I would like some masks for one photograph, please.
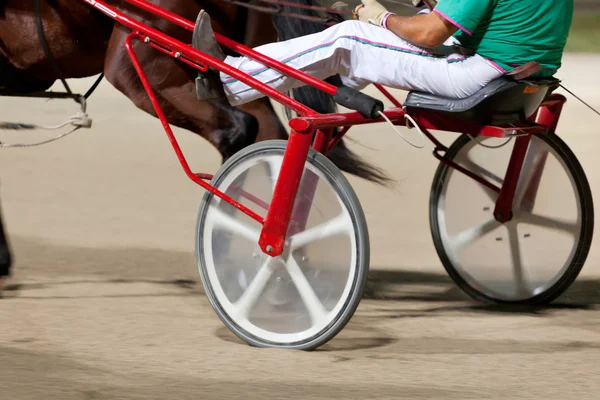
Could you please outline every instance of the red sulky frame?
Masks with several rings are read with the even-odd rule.
[[[305,161],[310,147],[325,154],[336,145],[352,126],[385,121],[383,118],[369,119],[357,112],[320,114],[315,111],[252,77],[153,28],[127,16],[101,0],[82,0],[133,31],[125,41],[126,49],[183,168],[189,178],[211,193],[226,201],[263,225],[259,243],[262,250],[271,256],[278,256],[282,252],[295,198],[301,179]],[[141,41],[199,70],[205,71],[211,67],[228,74],[296,112],[298,116],[289,122],[291,131],[271,203],[267,204],[257,199],[251,199],[267,210],[265,219],[204,181],[212,179],[211,175],[192,172],[133,49],[133,40]],[[420,129],[435,144],[434,157],[465,174],[499,194],[494,214],[501,223],[509,220],[515,191],[530,139],[532,134],[542,134],[555,131],[566,97],[553,93],[540,107],[529,123],[516,127],[483,126],[463,121],[458,121],[430,112],[416,110],[410,114]],[[503,137],[517,136],[502,188],[497,187],[488,181],[444,158],[439,153],[448,150],[430,132],[430,130],[448,131],[476,136]],[[218,43],[236,52],[256,60],[276,70],[332,95],[336,93],[337,87],[303,73],[216,33]],[[144,0],[125,0],[133,5],[193,32],[195,24],[188,20]],[[382,85],[375,85],[394,106],[382,112],[396,125],[406,125],[405,112],[401,104]],[[536,180],[526,193],[532,205],[537,191]],[[544,166],[541,162],[535,175],[539,175]],[[341,128],[337,135],[333,138],[333,128]]]

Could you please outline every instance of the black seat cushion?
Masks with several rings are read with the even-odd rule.
[[[533,114],[548,95],[559,86],[560,80],[553,78],[532,78],[516,81],[506,77],[501,77],[493,81],[471,96],[463,99],[449,98],[428,93],[415,91],[410,91],[404,104],[406,108],[430,110],[456,118],[487,125],[497,125],[525,121]]]

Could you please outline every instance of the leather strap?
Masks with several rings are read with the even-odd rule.
[[[505,74],[514,80],[521,80],[526,78],[542,70],[542,65],[535,61],[531,61],[527,63],[515,68]]]

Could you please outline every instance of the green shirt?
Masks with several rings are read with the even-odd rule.
[[[440,0],[434,10],[436,12],[459,28],[455,36],[464,46],[508,71],[513,68],[531,61],[538,61],[545,68],[535,76],[552,76],[560,68],[562,56],[572,21],[573,9],[573,0]]]

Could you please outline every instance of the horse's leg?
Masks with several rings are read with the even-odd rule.
[[[274,139],[279,139],[286,140],[288,137],[287,133],[268,98],[264,98],[238,107],[240,109],[247,113],[252,115],[257,119],[259,128],[255,142]]]
[[[287,133],[268,98],[262,98],[262,99],[239,106],[238,108],[256,117],[259,123],[259,132],[256,141],[260,141],[272,139],[287,139]],[[253,48],[277,39],[277,34],[270,15],[265,13],[242,9],[244,13],[241,17],[245,19],[246,28],[244,34],[243,41],[246,46]]]
[[[209,105],[196,100],[193,80],[182,68],[178,62],[147,45],[135,43],[133,47],[145,73],[150,81],[155,95],[169,123],[198,134],[215,146],[225,159],[232,155],[234,150],[242,148],[255,140],[255,122],[245,114],[221,104]],[[123,45],[128,32],[120,27],[116,27],[110,41],[105,64],[105,77],[112,85],[126,96],[140,109],[156,117],[156,113]]]
[[[5,233],[2,218],[2,213],[0,208],[0,298],[2,295],[2,291],[7,279],[10,274],[10,270],[12,263],[12,258],[6,234]]]
[[[257,137],[261,140],[269,138],[285,138],[286,134],[275,114],[268,100],[253,103],[239,109],[233,108],[229,104],[221,103],[207,104],[196,99],[194,76],[195,72],[180,62],[142,43],[134,44],[135,52],[153,88],[154,92],[169,123],[200,135],[214,145],[221,154],[224,161],[241,149],[255,142]],[[120,27],[116,27],[111,38],[105,64],[105,74],[108,81],[131,100],[139,108],[156,117],[155,111],[142,85],[123,45],[128,32]]]

